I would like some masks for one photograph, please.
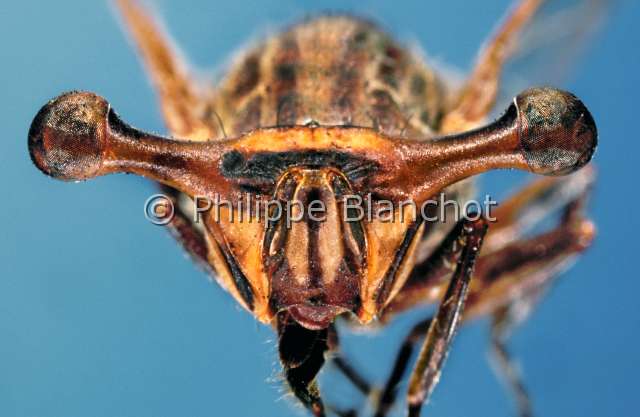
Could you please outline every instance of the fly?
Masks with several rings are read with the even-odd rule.
[[[27,136],[32,162],[47,175],[70,182],[118,172],[138,174],[163,184],[174,208],[168,227],[190,253],[257,320],[275,329],[285,379],[293,394],[317,417],[328,414],[356,415],[355,410],[336,410],[324,404],[315,378],[325,362],[331,360],[364,395],[372,394],[372,387],[340,354],[336,320],[348,320],[360,326],[387,322],[391,317],[419,305],[439,303],[434,315],[418,323],[406,337],[388,380],[372,404],[376,416],[386,416],[396,399],[396,390],[414,349],[422,343],[407,386],[408,415],[417,417],[438,381],[454,335],[461,322],[481,316],[492,316],[492,343],[500,365],[513,390],[521,417],[532,415],[530,402],[505,350],[506,334],[521,312],[534,305],[565,263],[590,246],[595,228],[582,211],[593,173],[587,166],[597,145],[596,123],[583,103],[571,93],[551,88],[528,88],[516,96],[498,120],[486,123],[498,97],[501,71],[511,54],[513,43],[543,2],[520,0],[480,55],[462,88],[453,91],[432,67],[367,20],[337,15],[320,16],[300,23],[244,52],[214,91],[197,85],[149,14],[134,0],[121,0],[117,2],[157,90],[171,138],[149,134],[124,123],[104,98],[88,92],[68,92],[48,102],[36,115]],[[544,175],[496,209],[494,222],[483,215],[445,221],[426,221],[420,208],[438,194],[460,203],[472,198],[472,178],[485,171],[512,168]],[[560,207],[562,218],[551,231],[525,238],[523,231],[553,207]],[[246,197],[279,204],[281,217],[269,206],[264,220],[254,213],[244,217],[239,202]],[[214,198],[230,202],[213,213],[202,209],[200,202]],[[352,200],[367,201],[375,215],[362,218]],[[389,203],[392,207],[383,219],[380,208]]]

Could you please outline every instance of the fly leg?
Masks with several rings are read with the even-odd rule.
[[[482,219],[474,222],[464,220],[459,222],[425,263],[425,268],[432,276],[440,276],[452,272],[452,266],[459,262],[446,298],[447,302],[440,311],[438,317],[443,327],[447,320],[456,322],[462,307],[462,302],[468,283],[473,262],[486,229],[486,225]],[[374,405],[376,417],[386,416],[395,403],[398,385],[406,371],[416,344],[431,330],[432,319],[430,318],[416,324],[405,338],[397,355],[391,372]],[[338,353],[334,358],[337,367],[363,394],[367,395],[373,392],[371,387]],[[446,315],[457,296],[459,304],[454,303],[457,315]],[[450,338],[453,334],[456,323],[450,323]]]
[[[593,170],[587,169],[566,178],[552,181],[536,181],[506,202],[500,212],[496,213],[497,221],[487,237],[483,252],[477,263],[475,284],[470,291],[466,319],[484,315],[501,315],[500,310],[511,305],[510,313],[519,312],[518,316],[523,318],[563,269],[578,255],[590,246],[595,234],[594,225],[584,217],[584,208],[593,179]],[[529,237],[521,236],[543,217],[551,214],[562,203],[559,224],[549,231]],[[507,322],[515,323],[513,319]]]
[[[330,358],[331,362],[347,379],[355,388],[365,396],[369,396],[372,391],[371,385],[365,377],[359,373],[349,360],[344,357],[340,349],[340,343],[337,330],[333,324],[329,329],[329,340]],[[354,408],[344,409],[340,409],[334,406],[327,405],[326,409],[339,417],[357,417],[359,412]]]
[[[479,263],[487,266],[491,261],[496,262],[500,257],[499,251],[511,244],[513,248],[522,243],[523,235],[541,221],[559,210],[564,210],[563,223],[569,224],[569,218],[577,220],[582,218],[582,208],[595,177],[593,168],[587,167],[567,177],[545,177],[537,179],[503,202],[493,211],[486,214],[490,217],[491,227],[484,241]],[[397,314],[419,305],[426,305],[436,302],[442,295],[445,289],[447,274],[452,270],[436,266],[433,259],[438,259],[437,252],[442,251],[446,244],[442,244],[441,248],[423,262],[416,264],[403,288],[386,307],[380,320],[387,322]],[[482,282],[474,279],[475,283],[471,290],[477,294]],[[540,266],[544,268],[544,260],[540,260]],[[497,258],[492,254],[498,254]],[[499,277],[494,277],[493,281]],[[465,318],[469,315],[468,311]]]
[[[387,416],[389,412],[395,403],[397,397],[398,385],[403,378],[416,345],[423,337],[427,332],[430,326],[431,318],[418,322],[411,330],[404,340],[396,356],[392,370],[382,390],[377,403],[374,415],[376,417],[382,417]]]
[[[441,279],[452,272],[457,261],[462,261],[462,253],[468,244],[468,230],[469,224],[465,221],[460,221],[449,233],[434,252],[421,264],[417,266],[412,273],[412,278],[415,274],[420,275],[421,282],[430,282]],[[416,345],[428,332],[432,323],[432,318],[428,318],[417,323],[405,338],[396,356],[392,370],[382,390],[377,402],[374,415],[378,417],[383,417],[387,415],[395,403],[399,384],[405,373]],[[393,304],[384,312],[388,315],[396,309]],[[483,229],[479,229],[478,233],[484,233]],[[398,296],[404,293],[402,291]]]
[[[363,395],[368,396],[372,392],[372,388],[370,383],[357,371],[345,357],[338,353],[332,359],[333,363],[336,367]]]
[[[582,212],[594,175],[593,170],[588,168],[569,177],[563,178],[544,178],[533,182],[501,205],[495,214],[497,219],[484,241],[481,256],[478,260],[466,307],[465,320],[484,315],[493,316],[492,335],[492,350],[495,356],[498,370],[514,393],[521,417],[530,415],[531,407],[525,390],[510,360],[505,344],[509,329],[524,319],[559,272],[574,257],[588,246],[593,236],[593,228],[590,222],[584,220]],[[444,289],[441,284],[450,270],[445,267],[451,262],[452,252],[446,249],[455,233],[455,229],[432,256],[416,266],[405,286],[386,309],[382,320],[387,321],[395,314],[413,307],[417,304],[433,302],[435,296],[442,296]],[[427,321],[418,324],[405,340],[383,393],[377,411],[377,416],[385,416],[395,400],[396,387],[403,374],[414,344],[420,339],[419,328],[427,325]],[[529,239],[522,239],[522,235],[542,219],[558,209],[563,211],[560,224],[557,228]]]
[[[545,177],[537,179],[499,205],[493,215],[496,220],[492,225],[491,231],[487,236],[482,255],[489,254],[521,238],[528,231],[541,221],[559,210],[563,211],[563,224],[583,217],[582,210],[595,179],[595,170],[590,165],[568,177]]]
[[[428,329],[431,319],[427,319],[416,324],[404,340],[394,362],[393,368],[383,388],[379,391],[373,388],[371,384],[355,370],[345,358],[338,353],[334,354],[333,363],[340,371],[363,395],[372,397],[374,402],[375,412],[375,417],[381,417],[386,416],[394,404],[397,396],[397,391],[398,385],[406,371],[416,343],[420,341]],[[347,416],[352,417],[357,416],[357,412],[353,409],[339,412],[334,409],[331,410],[341,417]]]
[[[505,63],[514,50],[514,44],[522,30],[532,19],[544,0],[519,0],[514,6],[512,11],[480,54],[475,66],[453,104],[453,108],[444,116],[441,129],[443,133],[449,133],[463,131],[475,127],[484,119],[494,106],[498,94],[501,71]]]
[[[396,399],[398,385],[406,371],[416,343],[420,341],[429,328],[430,319],[426,319],[416,324],[404,340],[396,357],[391,373],[382,390],[375,389],[351,364],[339,351],[336,346],[336,350],[332,355],[332,362],[336,367],[364,396],[372,398],[374,405],[376,417],[381,417],[386,416],[388,412],[394,404]],[[332,411],[340,417],[348,416],[353,417],[357,416],[357,412],[354,409],[338,411],[332,408]]]
[[[513,326],[517,325],[520,320],[518,312],[520,306],[510,305],[501,308],[493,314],[491,325],[491,331],[490,348],[493,361],[495,365],[495,371],[509,388],[517,406],[518,414],[521,417],[532,417],[533,413],[531,401],[518,369],[511,356],[507,348],[506,343],[508,337]]]
[[[506,347],[508,337],[514,327],[526,320],[536,305],[569,262],[590,245],[594,235],[593,225],[582,217],[581,207],[584,203],[584,197],[580,197],[566,206],[560,225],[549,232],[510,244],[491,254],[480,258],[476,268],[477,288],[470,292],[466,319],[488,314],[492,316],[490,348],[498,376],[504,381],[512,395],[520,417],[531,417],[533,413],[531,403],[525,387]]]
[[[165,120],[172,133],[177,137],[193,140],[203,140],[222,136],[224,132],[220,122],[204,116],[211,112],[207,99],[197,92],[204,91],[188,73],[187,65],[182,61],[165,32],[151,14],[141,6],[139,0],[117,0],[116,4],[123,18],[124,23],[137,47],[154,86],[158,93]]]
[[[458,241],[460,253],[455,270],[439,307],[429,326],[426,337],[409,380],[409,386],[407,397],[409,417],[418,417],[423,404],[427,401],[440,378],[440,374],[462,315],[471,278],[477,256],[487,229],[487,222],[482,218],[475,221],[461,220],[462,230]]]

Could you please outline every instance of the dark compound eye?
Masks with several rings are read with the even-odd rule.
[[[570,173],[584,166],[591,160],[597,145],[597,130],[593,117],[581,101],[571,93],[549,88],[534,88],[521,93],[515,100],[518,111],[521,149],[524,156],[532,171],[540,174],[551,175],[562,175]]]
[[[104,149],[104,132],[109,106],[105,100],[95,94],[89,93],[72,92],[60,96],[52,100],[40,109],[33,121],[29,131],[28,145],[31,157],[36,166],[46,174],[59,179],[70,180],[86,179],[94,176],[100,170],[102,163],[102,153]]]

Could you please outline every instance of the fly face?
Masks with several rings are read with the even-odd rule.
[[[325,328],[341,313],[351,312],[363,323],[369,322],[399,288],[406,277],[415,246],[414,241],[420,225],[413,206],[402,207],[383,218],[376,215],[376,202],[370,199],[371,190],[384,190],[373,185],[377,178],[384,179],[383,154],[378,155],[334,149],[340,138],[347,143],[360,136],[363,145],[376,145],[384,150],[394,146],[385,139],[375,141],[373,132],[350,129],[320,129],[307,127],[264,133],[277,144],[283,137],[295,138],[298,132],[303,132],[300,144],[309,140],[309,150],[288,150],[273,152],[259,150],[249,156],[233,150],[222,156],[221,174],[232,181],[234,188],[255,191],[246,195],[266,200],[263,210],[255,210],[248,217],[234,203],[219,213],[211,211],[206,218],[207,230],[211,231],[210,246],[217,248],[212,258],[216,271],[225,273],[225,286],[236,290],[235,297],[263,322],[270,322],[277,313],[287,310],[301,325],[311,329]],[[373,214],[365,217],[365,209]],[[245,209],[252,204],[246,200]]]
[[[588,164],[598,143],[595,122],[582,102],[572,94],[551,88],[531,88],[517,96],[498,120],[482,126],[498,97],[499,76],[513,39],[541,5],[539,0],[521,0],[482,55],[466,84],[449,104],[434,71],[370,23],[348,17],[326,16],[300,24],[246,54],[212,97],[197,90],[159,30],[134,1],[118,1],[159,91],[164,114],[174,139],[149,134],[129,126],[118,117],[104,98],[85,92],[66,93],[50,101],[36,114],[29,131],[29,150],[34,164],[47,175],[64,180],[82,180],[117,172],[140,174],[168,187],[177,209],[170,228],[193,256],[210,268],[221,285],[261,322],[272,324],[278,333],[279,351],[286,381],[298,399],[318,417],[326,415],[315,380],[329,350],[337,350],[335,317],[350,313],[363,325],[390,311],[401,311],[442,297],[434,318],[418,324],[406,339],[389,382],[375,407],[381,417],[391,408],[398,380],[414,342],[427,334],[408,386],[409,415],[416,416],[435,385],[466,303],[468,318],[481,314],[493,315],[496,352],[504,352],[502,332],[510,327],[510,308],[533,305],[566,260],[588,247],[595,231],[581,211],[590,179],[588,169],[564,181],[552,179],[533,184],[504,205],[493,233],[488,233],[485,219],[463,220],[439,234],[431,232],[439,226],[424,221],[422,207],[431,197],[459,186],[464,180],[492,169],[513,168],[549,176],[569,175]],[[557,196],[564,211],[561,224],[549,233],[519,241],[527,210],[547,212],[550,196]],[[370,389],[342,360],[339,367],[366,395]],[[417,255],[424,235],[439,239],[423,260]],[[502,362],[516,390],[522,389],[505,358]],[[525,395],[519,395],[521,415],[532,415]],[[469,283],[477,261],[473,287]],[[263,202],[252,212],[253,201]]]
[[[387,137],[369,128],[299,126],[257,130],[238,138],[224,141],[196,142],[177,141],[141,132],[123,123],[104,99],[90,93],[69,93],[52,100],[36,115],[28,137],[33,162],[48,175],[67,180],[79,180],[115,172],[129,172],[149,177],[191,196],[231,202],[228,207],[207,213],[204,224],[208,253],[207,258],[219,276],[220,283],[262,322],[270,322],[278,311],[286,309],[305,326],[313,329],[327,326],[337,314],[347,311],[355,313],[363,324],[373,320],[402,286],[412,265],[411,259],[421,222],[414,210],[432,196],[464,178],[493,168],[517,168],[548,175],[562,175],[577,170],[589,161],[596,143],[595,124],[581,101],[567,93],[549,89],[530,89],[519,96],[499,120],[481,129],[426,142]],[[254,195],[273,199],[290,211],[276,221],[243,220],[237,204],[250,188]],[[374,216],[369,220],[350,221],[344,206],[352,195],[363,200],[372,194],[395,207],[391,220]],[[323,208],[323,218],[311,219],[310,210],[315,203]],[[399,204],[409,199],[414,205]]]
[[[361,278],[366,274],[366,240],[361,222],[344,217],[344,199],[350,188],[345,175],[331,168],[296,168],[287,170],[277,184],[275,195],[278,201],[284,202],[286,213],[268,226],[263,243],[263,253],[262,262],[271,286],[269,303],[273,311],[288,310],[292,317],[305,327],[312,329],[326,328],[338,314],[345,312],[357,312],[361,304],[360,295]]]

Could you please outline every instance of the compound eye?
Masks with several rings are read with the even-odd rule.
[[[581,168],[591,160],[597,145],[597,130],[593,117],[581,101],[570,93],[550,88],[533,88],[525,91],[516,97],[515,102],[518,111],[520,145],[522,154],[530,168],[535,173],[547,175],[563,175],[571,173]]]
[[[29,130],[28,145],[32,160],[41,171],[50,176],[65,180],[77,180],[86,179],[94,176],[99,172],[102,165],[109,104],[102,98],[92,93],[80,92],[71,92],[60,96],[52,100],[42,107],[34,119]]]

